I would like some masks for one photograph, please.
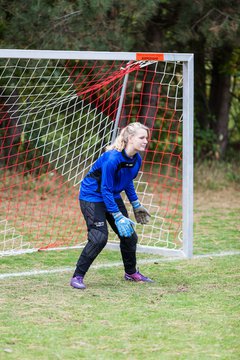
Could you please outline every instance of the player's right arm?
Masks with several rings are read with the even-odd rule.
[[[108,156],[102,163],[102,170],[101,189],[101,193],[105,204],[107,209],[110,213],[118,212],[120,210],[119,209],[116,203],[113,195],[114,189],[114,180],[115,174],[117,170],[117,163],[113,157],[113,159]]]

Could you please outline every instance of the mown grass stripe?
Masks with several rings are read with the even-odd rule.
[[[42,270],[34,270],[22,272],[8,273],[0,274],[0,279],[12,278],[13,277],[36,276],[46,274],[60,273],[65,272],[69,272],[74,271],[75,267],[63,267],[61,268],[50,269]],[[216,257],[220,257],[236,255],[240,255],[240,251],[224,251],[226,252],[213,253],[200,255],[196,255],[191,259],[207,258]],[[185,258],[174,257],[168,258],[162,258],[146,259],[142,259],[138,260],[138,264],[145,264],[150,263],[148,264],[154,263],[174,261],[181,260],[189,260]],[[91,269],[96,269],[122,266],[122,262],[112,262],[110,263],[106,263],[93,265],[92,264]]]

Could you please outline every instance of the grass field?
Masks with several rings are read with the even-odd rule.
[[[68,284],[79,253],[77,250],[52,252],[41,252],[14,257],[1,258],[1,272],[0,276],[1,296],[0,359],[32,360],[79,359],[125,359],[130,360],[161,359],[204,360],[213,359],[236,360],[240,358],[240,288],[239,283],[240,255],[227,256],[225,252],[240,252],[240,193],[238,185],[219,181],[219,186],[204,185],[202,180],[196,186],[194,212],[195,225],[194,258],[190,260],[164,259],[142,254],[138,255],[140,270],[145,274],[153,278],[156,282],[149,284],[137,284],[124,281],[119,252],[103,251],[86,277],[87,290],[83,291],[74,290]],[[225,256],[213,256],[224,252]]]

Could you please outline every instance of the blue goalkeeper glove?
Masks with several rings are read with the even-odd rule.
[[[140,200],[136,200],[131,203],[133,207],[133,210],[137,223],[146,224],[148,223],[151,216],[147,210],[139,201]]]
[[[129,237],[133,234],[134,230],[133,225],[135,225],[135,223],[130,219],[124,216],[123,215],[121,212],[115,212],[117,213],[112,213],[113,217],[114,217],[116,226],[118,230],[120,236],[125,237]]]

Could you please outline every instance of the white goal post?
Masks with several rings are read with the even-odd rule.
[[[84,245],[86,241],[86,228],[80,212],[78,201],[78,188],[81,180],[97,157],[116,136],[121,128],[134,121],[142,122],[150,128],[151,136],[147,150],[143,157],[143,167],[134,184],[140,200],[148,209],[153,217],[148,225],[137,225],[136,229],[139,237],[138,251],[142,251],[171,256],[191,257],[193,253],[193,100],[194,96],[193,83],[193,54],[128,52],[98,52],[2,49],[0,53],[0,183],[1,189],[0,212],[0,255],[8,255],[47,249],[73,248]],[[112,232],[107,247],[114,248],[119,244]],[[130,217],[132,212],[129,206]]]

